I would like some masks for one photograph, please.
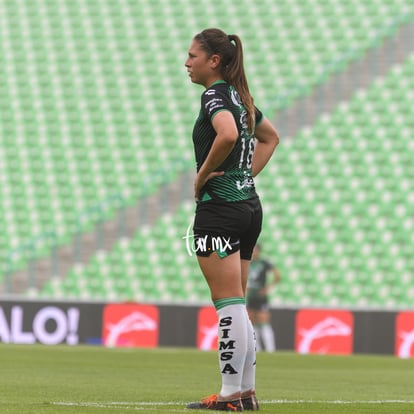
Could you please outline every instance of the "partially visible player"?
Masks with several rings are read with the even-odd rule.
[[[247,287],[247,309],[255,331],[256,337],[256,347],[257,351],[264,350],[267,352],[274,352],[276,349],[275,336],[274,331],[271,325],[271,316],[269,308],[269,302],[268,295],[270,291],[281,279],[280,271],[271,263],[267,260],[260,257],[261,249],[260,245],[256,244],[254,248],[250,268]]]

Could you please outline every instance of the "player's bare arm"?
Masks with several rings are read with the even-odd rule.
[[[279,143],[279,137],[275,129],[268,119],[264,117],[262,121],[257,126],[255,130],[255,136],[257,140],[256,146],[253,157],[252,168],[252,173],[253,177],[257,176],[260,173],[271,157],[275,149]]]

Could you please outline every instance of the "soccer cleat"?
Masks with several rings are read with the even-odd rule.
[[[257,411],[259,410],[259,404],[256,395],[255,391],[253,391],[249,396],[243,397],[241,399],[244,410]]]
[[[217,393],[210,396],[202,399],[200,402],[190,403],[185,406],[189,409],[200,409],[221,411],[236,412],[243,412],[243,407],[241,399],[230,401],[218,401],[218,397]]]

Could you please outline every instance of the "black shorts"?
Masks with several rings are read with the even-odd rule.
[[[257,296],[251,297],[247,296],[247,303],[246,301],[247,308],[256,311],[262,311],[264,312],[269,310],[269,306],[267,296]]]
[[[214,251],[221,257],[225,257],[240,250],[240,255],[241,259],[247,260],[251,259],[253,249],[261,232],[263,214],[261,204],[259,198],[253,199],[236,202],[221,202],[211,201],[200,203],[197,206],[193,229],[194,235],[194,250],[198,256],[208,257]]]

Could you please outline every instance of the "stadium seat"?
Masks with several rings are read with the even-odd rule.
[[[278,2],[269,0],[253,3],[246,0],[226,8],[219,2],[164,1],[162,9],[157,3],[122,2],[117,6],[95,0],[81,5],[71,2],[48,3],[47,9],[25,0],[4,4],[3,57],[4,78],[0,132],[1,200],[0,247],[13,269],[25,268],[28,258],[50,256],[50,232],[58,246],[67,244],[78,231],[91,231],[98,220],[113,218],[119,202],[112,202],[114,194],[126,205],[133,205],[138,198],[157,190],[162,183],[175,180],[179,172],[193,168],[193,154],[190,135],[193,119],[199,105],[199,88],[187,87],[183,64],[190,37],[202,27],[217,25],[242,35],[246,49],[246,65],[251,77],[252,93],[269,116],[311,92],[314,87],[392,34],[402,24],[412,18],[413,6],[410,0],[394,2],[326,2],[321,0]],[[284,274],[309,275],[313,273],[327,275],[319,284],[333,285],[326,279],[335,264],[323,260],[339,241],[346,245],[345,251],[358,256],[358,249],[350,246],[351,240],[359,246],[375,242],[375,232],[395,232],[401,244],[409,241],[409,231],[396,220],[389,219],[397,204],[404,219],[412,201],[412,168],[409,155],[413,128],[412,99],[414,58],[410,57],[379,82],[298,134],[291,142],[281,144],[277,160],[258,181],[270,225],[263,233],[264,244],[285,246],[289,261],[281,260]],[[180,300],[191,294],[195,301],[207,298],[207,292],[193,257],[182,253],[185,233],[192,214],[191,208],[184,206],[167,224],[161,219],[151,230],[152,237],[165,243],[151,244],[149,236],[141,228],[125,247],[120,247],[68,274],[61,282],[54,280],[45,286],[44,293],[82,297],[138,296],[156,300],[175,297]],[[306,291],[303,287],[285,289],[290,301],[297,302],[306,294],[306,301],[329,299],[329,295],[317,285]],[[368,233],[370,238],[356,241],[351,236],[374,226],[382,219],[387,223]],[[387,239],[380,238],[379,254],[387,257]],[[403,259],[399,272],[410,272],[413,263]],[[308,246],[317,244],[316,252],[299,259]],[[186,275],[182,281],[170,283],[178,274]],[[318,252],[325,252],[321,259],[311,262]],[[387,145],[390,130],[395,138]],[[284,301],[276,292],[274,301]],[[344,215],[343,202],[349,207]],[[393,177],[401,184],[393,186]],[[349,224],[357,221],[357,229]]]

